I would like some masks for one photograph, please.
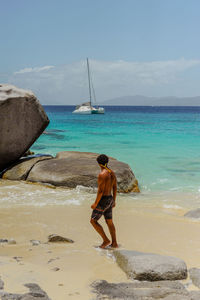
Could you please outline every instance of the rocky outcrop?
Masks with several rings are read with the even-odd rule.
[[[57,186],[62,186],[72,188],[74,188],[78,185],[89,187],[97,187],[97,177],[99,173],[99,167],[96,161],[96,159],[99,154],[95,153],[81,152],[76,152],[70,151],[68,152],[62,152],[58,153],[54,159],[49,160],[41,161],[34,165],[34,166],[29,173],[27,180],[33,182],[37,182],[48,183]],[[139,192],[138,183],[132,171],[128,165],[113,158],[109,158],[109,166],[113,169],[116,174],[119,192]]]
[[[166,300],[199,300],[200,295],[199,291],[193,291],[191,292],[186,290],[182,284],[178,282],[161,281],[157,282],[139,282],[117,283],[109,283],[104,280],[100,281],[92,283],[93,292],[97,294],[97,299],[100,300],[106,299],[110,299],[143,300],[157,300],[161,299]]]
[[[197,219],[200,218],[200,208],[196,209],[195,209],[187,212],[184,216],[185,217],[189,218],[193,218]]]
[[[130,278],[138,280],[152,281],[167,280],[179,280],[187,278],[187,267],[184,261],[176,257],[166,256],[148,253],[144,253],[135,251],[123,250],[114,250],[113,254],[118,264],[127,275]]]
[[[0,171],[1,171],[20,158],[30,147],[41,134],[47,126],[49,122],[49,120],[41,105],[37,99],[32,92],[17,88],[11,85],[0,84],[0,153]]]
[[[30,171],[37,162],[43,160],[50,159],[53,157],[50,155],[41,155],[43,156],[29,157],[23,158],[19,160],[5,171],[2,176],[3,179],[16,180],[26,180],[27,177]]]

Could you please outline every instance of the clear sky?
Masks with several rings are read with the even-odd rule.
[[[149,96],[196,96],[200,94],[200,0],[194,0],[65,0],[0,0],[0,82],[9,82],[24,88],[32,89],[39,97],[42,103],[80,103],[83,96],[87,96],[85,64],[85,59],[89,56],[95,89],[102,101],[113,97],[139,94]]]

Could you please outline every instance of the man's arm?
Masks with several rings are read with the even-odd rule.
[[[98,179],[98,189],[96,198],[95,202],[91,205],[91,208],[94,209],[96,208],[99,202],[103,195],[105,186],[105,176],[101,174],[99,174]]]

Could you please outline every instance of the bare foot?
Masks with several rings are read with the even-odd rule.
[[[103,249],[106,248],[109,244],[110,246],[110,240],[107,240],[105,241],[98,247]]]
[[[119,247],[117,243],[112,243],[111,245],[110,243],[110,247],[114,248],[118,248]]]

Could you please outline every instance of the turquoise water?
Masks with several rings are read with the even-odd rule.
[[[31,148],[36,153],[55,154],[61,151],[82,151],[102,153],[109,155],[129,164],[139,182],[142,192],[157,191],[200,192],[200,108],[196,107],[106,107],[106,113],[103,115],[76,115],[72,114],[74,107],[70,106],[44,106],[45,110],[50,119],[50,123],[44,134],[39,138]]]

